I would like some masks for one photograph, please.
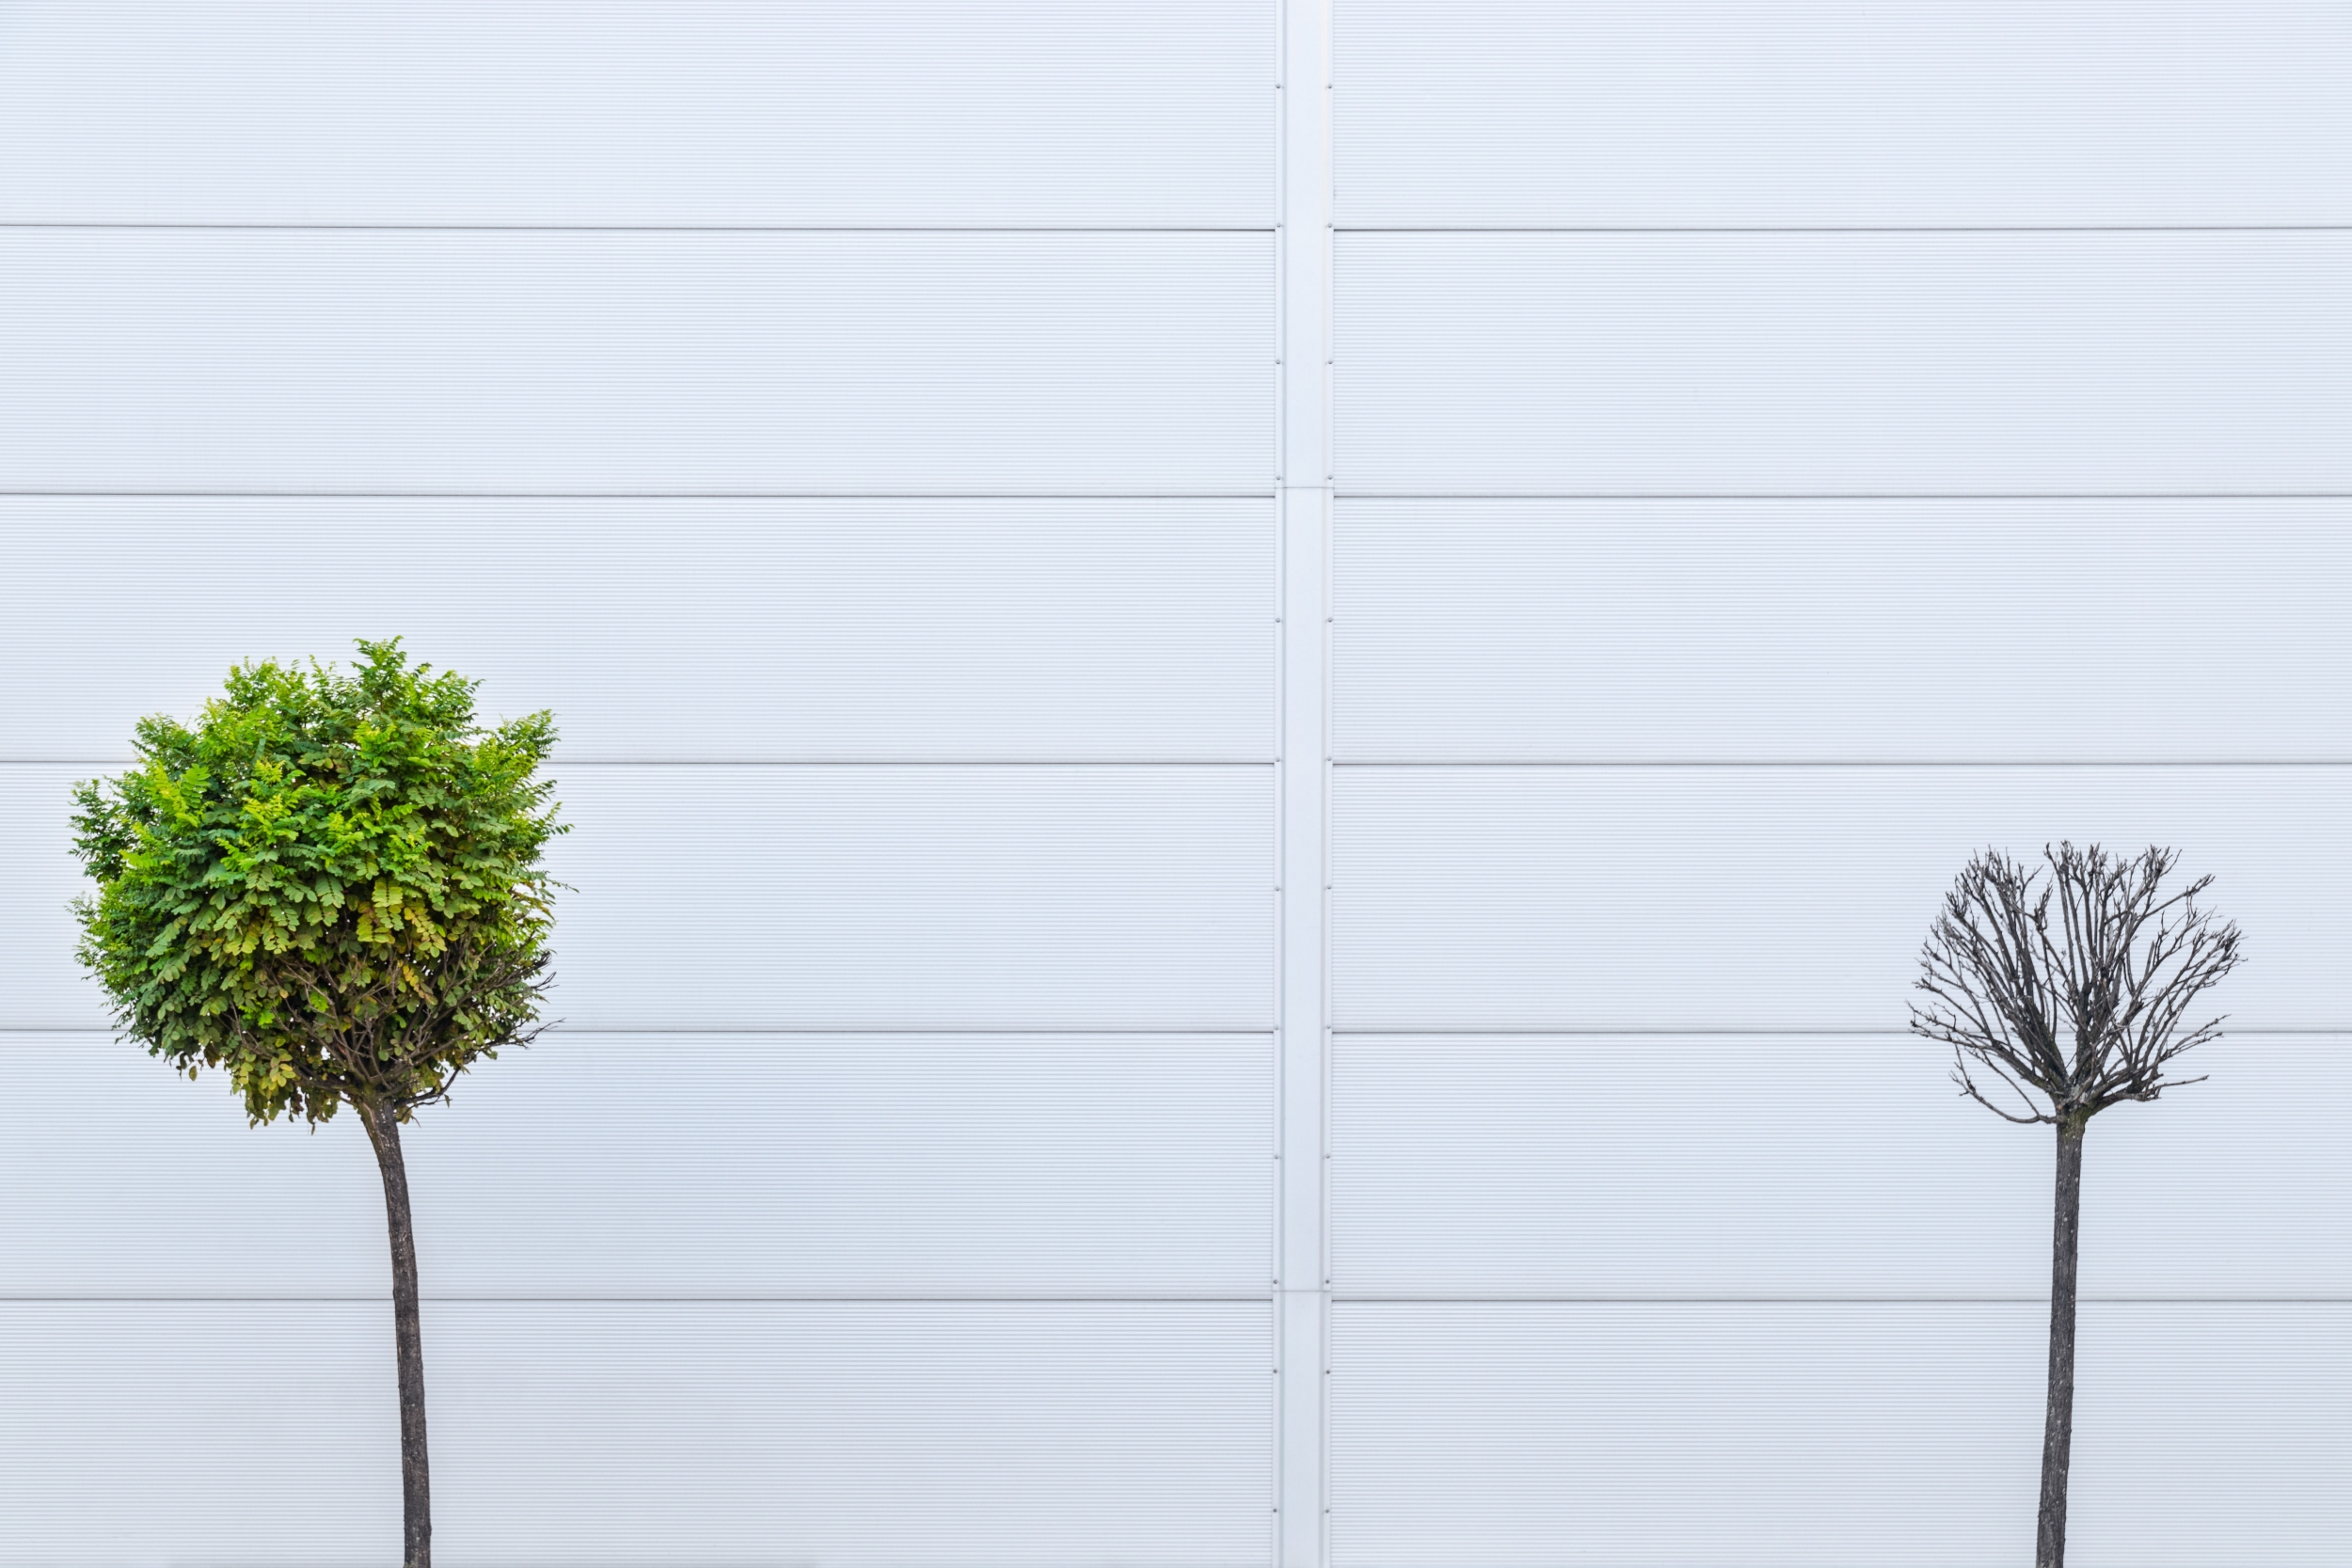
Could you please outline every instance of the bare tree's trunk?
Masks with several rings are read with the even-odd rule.
[[[2074,1354],[2082,1154],[2086,1120],[2068,1118],[2058,1122],[2053,1243],[2053,1266],[2046,1413],[2036,1562],[2038,1568],[2063,1568],[2074,1378]]]
[[[396,1117],[389,1105],[361,1103],[356,1107],[373,1145],[384,1183],[392,1267],[392,1291],[401,1436],[404,1525],[404,1568],[430,1568],[429,1476],[419,1291],[411,1211]]]

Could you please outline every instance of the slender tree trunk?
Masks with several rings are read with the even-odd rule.
[[[2047,1395],[2036,1562],[2038,1568],[2063,1568],[2074,1398],[2078,1245],[2084,1120],[2069,1118],[2058,1123],[2053,1240],[2053,1265]]]
[[[385,1191],[392,1267],[392,1291],[401,1436],[404,1525],[404,1568],[430,1568],[430,1507],[423,1366],[417,1269],[410,1202],[395,1112],[385,1104],[361,1104],[357,1107],[376,1153]]]

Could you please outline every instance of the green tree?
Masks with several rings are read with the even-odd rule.
[[[399,1130],[418,1107],[445,1098],[460,1072],[538,1034],[555,884],[538,863],[556,823],[550,783],[536,777],[556,735],[545,711],[489,729],[475,723],[474,683],[407,661],[397,641],[361,642],[352,672],[263,662],[238,667],[192,725],[155,716],[136,725],[137,764],[119,777],[76,785],[75,850],[98,889],[73,905],[83,931],[79,958],[105,988],[121,1031],[194,1079],[204,1065],[224,1069],[256,1126],[284,1116],[320,1123],[347,1104],[365,1127],[382,1172],[391,1254],[406,1568],[429,1568],[430,1523],[423,1371],[414,1236]]]

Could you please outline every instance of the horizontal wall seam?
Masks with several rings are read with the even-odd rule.
[[[736,224],[580,223],[525,224],[376,222],[188,221],[89,221],[0,219],[0,231],[423,233],[941,235],[1242,234],[1269,236],[1280,232],[1280,224],[1242,225],[1080,224]],[[2352,231],[2352,224],[2173,224],[1884,225],[1333,225],[1333,235],[1820,235],[1988,234],[1997,235],[2333,233]]]
[[[2130,224],[1938,225],[1404,225],[1334,226],[1334,234],[1577,235],[1591,234],[1661,235],[1765,234],[2056,234],[2096,233],[2157,234],[2183,233],[2325,233],[2352,231],[2352,224]]]
[[[523,1305],[880,1305],[901,1304],[955,1305],[1272,1305],[1274,1295],[494,1295],[441,1294],[425,1291],[419,1298],[427,1303]],[[287,1295],[67,1294],[0,1294],[0,1306],[40,1304],[177,1304],[208,1303],[257,1305],[386,1304],[390,1298],[388,1292]]]
[[[529,501],[616,500],[699,501],[772,500],[847,501],[1156,501],[1276,500],[1274,489],[1235,492],[1163,491],[1148,492],[1086,491],[601,491],[437,490],[202,490],[182,489],[117,490],[53,489],[0,489],[0,499],[376,499]]]
[[[1280,232],[1280,225],[908,225],[573,223],[569,224],[206,222],[150,222],[0,220],[0,232],[247,232],[423,233],[939,235],[1246,234],[1269,236]],[[2119,224],[2113,225],[1756,225],[1333,226],[1334,235],[1655,235],[2149,234],[2328,233],[2352,231],[2352,224]]]
[[[548,1038],[675,1037],[685,1038],[715,1037],[974,1038],[1085,1038],[1154,1040],[1204,1039],[1269,1041],[1280,1032],[1273,1026],[1261,1029],[1180,1028],[904,1028],[779,1026],[748,1028],[559,1028],[549,1029]],[[1328,1030],[1334,1041],[1355,1038],[1705,1038],[1721,1039],[1857,1038],[1911,1039],[1899,1023],[1878,1028],[1839,1027],[1748,1029],[1560,1026],[1526,1028],[1462,1027],[1336,1027]],[[2352,1022],[2337,1028],[2228,1028],[2224,1038],[2330,1039],[2352,1037]],[[124,1038],[117,1030],[86,1026],[48,1027],[0,1024],[0,1037],[86,1037],[116,1040]]]
[[[1509,490],[1485,491],[1358,491],[1325,483],[1291,483],[1277,480],[1272,489],[1241,491],[745,491],[734,490],[653,491],[135,489],[55,488],[0,489],[0,499],[390,499],[522,501],[621,500],[703,501],[766,500],[853,501],[1273,501],[1281,490],[1328,493],[1338,501],[1424,502],[1431,501],[2064,501],[2178,500],[2242,501],[2352,499],[2352,491],[2153,491],[2150,492],[1832,491],[1611,491]]]
[[[2048,1305],[2048,1295],[1661,1295],[1354,1294],[1340,1290],[1331,1293],[1332,1305],[1662,1306],[1936,1306]],[[2084,1305],[2152,1306],[2210,1305],[2236,1307],[2352,1306],[2352,1296],[2117,1295],[2078,1294],[2077,1300]]]
[[[2272,769],[2352,768],[2352,758],[2282,758],[2081,759],[2045,758],[1869,760],[1744,759],[1727,760],[1656,759],[1620,760],[1450,760],[1331,759],[1332,769],[1438,770],[1549,769],[1587,771],[1612,769],[1817,770],[1979,768],[2164,769],[2257,768]],[[558,756],[547,766],[551,772],[594,768],[1088,768],[1091,769],[1273,768],[1279,757],[1195,759],[1037,758],[580,758]],[[0,768],[110,768],[129,766],[137,759],[130,757],[0,756]]]
[[[1587,491],[1544,490],[1453,491],[1359,491],[1340,487],[1333,490],[1335,501],[1939,501],[2283,500],[2305,499],[2335,500],[2352,499],[2352,492],[2295,490],[2113,492],[2107,491],[2026,492],[1986,491]]]
[[[420,1300],[448,1304],[584,1306],[873,1305],[1232,1305],[1271,1306],[1276,1294],[1327,1296],[1332,1305],[1457,1306],[2046,1306],[2047,1295],[1668,1295],[1354,1294],[1342,1290],[1303,1290],[1254,1295],[914,1295],[734,1294],[730,1295],[490,1295],[422,1293]],[[144,1293],[140,1294],[0,1294],[0,1305],[208,1304],[276,1305],[386,1304],[389,1293],[250,1295]],[[2352,1297],[2338,1295],[2248,1296],[2219,1295],[2083,1295],[2082,1304],[2106,1306],[2352,1307]]]
[[[1142,769],[1209,768],[1272,768],[1279,759],[1273,757],[1190,759],[1064,758],[824,758],[803,759],[741,758],[580,758],[558,756],[546,765],[549,772],[604,768],[1119,768]],[[113,768],[131,765],[136,758],[61,757],[0,757],[0,767]]]
[[[1789,1028],[1746,1029],[1698,1028],[1484,1027],[1335,1027],[1330,1031],[1335,1040],[1352,1037],[1569,1037],[1612,1038],[1623,1037],[1791,1038],[1839,1037],[1909,1039],[1909,1032],[1898,1023],[1879,1028]],[[2341,1027],[2289,1029],[2229,1028],[2223,1037],[2337,1038],[2352,1034],[2352,1022]]]
[[[549,1039],[589,1037],[638,1037],[646,1036],[709,1037],[842,1037],[885,1038],[951,1037],[1089,1037],[1152,1039],[1213,1038],[1270,1040],[1275,1029],[1185,1028],[1176,1027],[1159,1029],[1046,1027],[1031,1028],[901,1028],[786,1026],[740,1028],[686,1028],[653,1026],[642,1028],[580,1028],[558,1026],[548,1031]],[[0,1036],[85,1036],[120,1038],[119,1031],[85,1026],[49,1028],[0,1024]]]
[[[603,224],[360,223],[227,222],[85,222],[0,219],[0,231],[177,232],[534,233],[791,234],[1026,235],[1031,234],[1274,234],[1275,225],[1017,225]]]
[[[1334,770],[1376,768],[1396,770],[1545,768],[1566,770],[1699,768],[1717,769],[1847,769],[2004,768],[2331,768],[2352,767],[2352,757],[2274,758],[2081,759],[2026,757],[1984,759],[1947,758],[1892,760],[1734,759],[1556,759],[1453,760],[1331,759]]]
[[[1240,491],[783,491],[282,490],[38,488],[0,490],[0,499],[361,499],[564,501],[571,500],[1050,501],[1157,501],[1277,500],[1278,489]],[[1328,492],[1336,501],[1875,501],[2330,500],[2352,499],[2352,491],[1986,492],[1982,491],[1874,492],[1870,491],[1796,492],[1538,491],[1526,490],[1427,492],[1356,491],[1327,484],[1282,484],[1279,488]]]
[[[2047,1307],[2050,1295],[1350,1295],[1347,1291],[1333,1291],[1330,1303],[1336,1307]],[[2086,1307],[2352,1307],[2352,1295],[2076,1295]]]

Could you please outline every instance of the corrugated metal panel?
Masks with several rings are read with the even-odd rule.
[[[1271,237],[1252,233],[1033,234],[383,232],[21,230],[0,234],[0,489],[108,491],[1270,494],[1273,453]]]
[[[0,219],[107,223],[938,226],[1271,226],[1274,8],[1264,0],[1188,0],[1183,5],[1105,5],[1097,0],[599,0],[557,4],[472,0],[290,6],[262,0],[11,4],[0,50]]]
[[[284,617],[174,628],[0,715],[0,1027],[95,1026],[65,900],[64,782],[117,753],[133,707],[185,705],[233,652],[341,652],[353,632],[405,629],[424,656],[574,717],[557,1012],[579,1031],[486,1069],[417,1133],[444,1563],[1167,1564],[1311,1560],[1328,1437],[1336,1563],[1993,1564],[2024,1550],[2039,1424],[2042,1308],[2031,1302],[1375,1305],[1397,1292],[1958,1291],[2038,1285],[2047,1141],[1951,1101],[1931,1051],[1759,1031],[1897,1028],[1935,895],[1969,847],[2049,835],[2180,842],[2259,960],[2222,999],[2268,1027],[2350,1027],[2344,768],[1311,768],[1277,834],[1259,499],[1212,510],[966,508],[948,498],[1265,497],[1280,357],[1294,741],[1322,734],[1320,305],[1336,288],[1339,482],[1360,495],[2352,492],[2352,236],[2085,232],[2105,223],[2341,223],[2343,17],[2211,4],[1375,10],[1337,0],[1343,222],[2070,225],[2075,233],[1345,235],[1327,277],[1322,10],[1263,2],[9,8],[0,28],[0,490],[439,493],[151,510],[86,498],[19,529],[117,518],[46,607],[20,662],[54,664],[87,592],[167,580],[186,602],[282,596]],[[1872,557],[1822,514],[1782,532],[1784,615],[1739,616],[1733,576],[1772,578],[1733,536],[1756,512],[1697,512],[1675,594],[1578,609],[1563,585],[1608,582],[1593,555],[1469,554],[1439,520],[1398,543],[1395,760],[2011,761],[2026,733],[1947,704],[1942,723],[1883,719],[1861,666],[1988,575],[1953,532],[1926,560]],[[0,1562],[375,1560],[394,1535],[389,1326],[382,1302],[0,1302]],[[380,1218],[347,1125],[314,1138],[240,1126],[218,1085],[177,1084],[103,1035],[0,1045],[23,1079],[0,1275],[35,1266],[78,1290],[380,1290]],[[2321,1561],[2346,1532],[2343,1307],[2092,1305],[2075,1482],[2076,1560]],[[2240,1039],[2201,1086],[2105,1119],[2086,1268],[2117,1290],[2337,1290],[2343,1040]],[[2243,519],[2185,554],[2095,571],[2097,541],[2027,519],[2101,603],[2188,607],[2242,712],[2035,731],[2050,761],[2310,760],[2340,753],[2331,694],[2280,666],[2342,663],[2314,624],[2342,571]],[[1328,1006],[1343,1026],[1744,1031],[1738,1038],[1345,1038],[1335,1045],[1334,1412],[1273,1386],[1320,1382],[1327,1294],[1285,1291],[1278,1346],[1267,1268],[1277,883],[1337,880]],[[1294,1172],[1315,1160],[1324,1110],[1319,897],[1292,904],[1284,1099]],[[333,576],[337,540],[370,528],[545,608]],[[659,1300],[689,1293],[1258,1296],[1123,1302]],[[1283,1281],[1326,1242],[1315,1183],[1292,1181]],[[1274,262],[1267,132],[1285,122],[1291,286]],[[1542,708],[1560,675],[1609,686],[1620,727]],[[1226,232],[956,233],[954,224],[1228,228]],[[744,501],[739,511],[618,496],[864,496],[839,507]],[[65,1100],[118,1108],[69,1146],[40,1118]],[[1339,624],[1343,745],[1362,645]],[[257,1504],[254,1478],[301,1474],[303,1505]]]
[[[1272,1244],[1273,1067],[1268,1037],[609,1036],[557,1033],[469,1076],[451,1105],[421,1112],[405,1137],[427,1295],[628,1298],[762,1296],[1264,1296]],[[86,1034],[0,1036],[0,1297],[382,1297],[389,1291],[380,1182],[364,1137],[347,1116],[311,1135],[293,1127],[253,1131],[217,1074],[191,1085],[126,1042]],[[59,1117],[58,1107],[102,1105],[103,1121]]]
[[[2340,5],[2194,0],[2117,6],[2110,0],[1336,0],[1336,208],[1343,225],[1508,227],[2282,225],[2352,222],[2352,108],[2341,70],[2352,43],[2352,17]]]
[[[1335,1288],[1345,1293],[1605,1297],[2029,1297],[2048,1291],[2053,1139],[2047,1130],[2011,1127],[1962,1098],[1949,1081],[1950,1053],[1909,1037],[1339,1037],[1333,1046],[1330,1241]],[[2352,1099],[2352,1040],[2247,1036],[2208,1046],[2190,1060],[2210,1081],[2100,1116],[2087,1144],[2081,1288],[2089,1296],[2352,1297],[2352,1208],[2315,1196],[2352,1191],[2352,1144],[2341,1134]]]
[[[78,935],[67,906],[89,888],[71,852],[72,783],[97,773],[95,768],[0,766],[0,1029],[97,1027],[105,1021],[94,989],[84,984],[72,958]]]
[[[1271,1309],[1258,1305],[863,1304],[849,1306],[428,1303],[423,1320],[433,1433],[436,1560],[453,1568],[531,1563],[736,1563],[1155,1565],[1240,1568],[1268,1560]],[[0,1563],[50,1566],[164,1560],[300,1565],[386,1561],[399,1541],[389,1308],[377,1304],[0,1304]]]
[[[2352,666],[2352,628],[2339,611],[2352,584],[2352,499],[2241,500],[1343,501],[1337,508],[1333,550],[1334,750],[1346,761],[2352,761],[2352,705],[2341,700],[2342,673]],[[2094,702],[2018,702],[2012,649],[2050,672],[2105,666],[2124,626],[2196,627],[2197,656],[2167,663],[2163,678],[2104,683]]]
[[[564,816],[577,831],[550,846],[549,863],[572,891],[561,902],[550,1015],[580,1029],[1261,1030],[1270,1027],[1273,953],[1273,784],[1266,768],[572,768],[559,781]],[[78,889],[78,868],[67,857],[67,783],[90,768],[22,765],[0,771],[0,1028],[77,1029],[104,1022],[95,990],[72,965],[73,933],[60,908]]]
[[[1333,1308],[1331,1560],[1342,1568],[1512,1568],[1575,1564],[1601,1568],[1994,1568],[2031,1554],[2047,1308],[2040,1305],[1343,1305]],[[2082,1312],[2068,1560],[2089,1568],[2201,1568],[2218,1562],[2333,1564],[2352,1528],[2352,1491],[2341,1483],[2352,1455],[2341,1412],[2352,1391],[2352,1307],[2246,1305],[2086,1305]]]
[[[2218,877],[2212,901],[2248,930],[2254,960],[2216,997],[2240,1028],[2344,1030],[2352,1019],[2342,958],[2352,946],[2352,910],[2339,893],[2352,879],[2352,772],[2341,768],[1341,768],[1333,784],[1332,967],[1335,1022],[1342,1030],[1900,1030],[1926,927],[1967,853],[1992,843],[2027,853],[2061,837],[2135,849],[2155,841],[2181,848],[2187,869]]]
[[[25,760],[128,759],[132,722],[149,711],[193,714],[234,659],[261,657],[349,658],[354,636],[404,632],[414,655],[485,681],[486,711],[554,708],[572,761],[1009,760],[1271,761],[1273,730],[1273,517],[1268,501],[1019,500],[828,501],[0,498],[0,557],[21,612],[0,619],[0,660],[28,670],[51,657],[62,632],[103,615],[114,629],[40,679],[0,689],[0,755]]]
[[[2095,494],[2352,492],[2352,451],[2340,437],[2352,399],[2352,233],[2150,233],[1342,234],[1336,250],[1335,479],[1356,494]]]

